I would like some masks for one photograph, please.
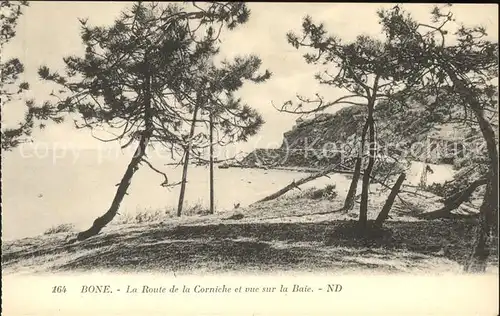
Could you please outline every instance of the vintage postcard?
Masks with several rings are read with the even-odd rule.
[[[498,316],[498,7],[486,4],[313,3],[72,1],[1,1],[1,96],[2,316],[52,315],[481,315]]]

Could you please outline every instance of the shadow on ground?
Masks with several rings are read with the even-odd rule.
[[[442,271],[456,271],[469,255],[473,240],[475,220],[444,220],[408,222],[390,221],[385,224],[386,230],[380,235],[363,238],[354,234],[355,221],[340,220],[311,223],[259,223],[180,226],[172,227],[160,224],[150,224],[141,228],[124,226],[117,230],[105,233],[80,243],[66,244],[64,235],[48,237],[44,240],[34,238],[19,240],[2,246],[2,264],[4,272],[18,272],[24,270],[39,271],[86,271],[102,269],[120,271],[194,271],[217,272],[224,271],[315,270],[374,270],[383,272]],[[497,241],[493,241],[491,261],[495,262],[498,257]]]

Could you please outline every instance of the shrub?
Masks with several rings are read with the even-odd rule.
[[[441,197],[446,198],[464,190],[468,187],[473,180],[472,179],[458,178],[454,177],[456,178],[452,181],[448,181],[442,184],[438,183],[434,183],[430,185],[425,185],[424,190],[432,193]],[[481,192],[481,189],[477,189],[477,191]]]
[[[134,224],[151,223],[160,222],[165,220],[171,218],[177,217],[177,207],[167,207],[169,208],[158,209],[148,208],[144,210],[139,210],[135,213],[127,213],[121,214],[117,221],[114,222],[117,224]],[[182,216],[205,215],[209,215],[210,213],[208,208],[204,208],[200,200],[194,204],[185,206],[182,212]]]
[[[140,212],[135,215],[135,219],[134,222],[137,223],[146,223],[155,222],[160,220],[165,216],[162,216],[162,211],[158,209],[159,210],[144,211]]]
[[[209,209],[205,207],[204,208],[202,204],[199,200],[198,202],[192,205],[188,205],[183,211],[183,214],[186,215],[209,215],[210,213]]]
[[[75,228],[73,224],[62,224],[60,225],[51,227],[44,232],[44,235],[50,235],[60,233],[70,232],[74,231],[74,227]]]
[[[316,200],[325,199],[330,200],[334,200],[337,196],[336,186],[334,185],[327,185],[326,187],[321,189],[311,188],[301,192],[301,193],[294,196],[297,198],[303,198]]]
[[[436,195],[441,197],[445,197],[447,195],[448,187],[445,182],[444,184],[438,183],[432,183],[434,184],[427,185],[423,188],[424,190],[432,193]]]

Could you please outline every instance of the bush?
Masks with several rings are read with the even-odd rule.
[[[133,222],[138,223],[148,223],[155,222],[160,220],[164,217],[161,210],[155,210],[153,211],[143,211],[136,214],[134,219]]]
[[[448,181],[442,184],[438,183],[434,183],[430,185],[424,186],[424,190],[432,193],[441,197],[447,198],[455,194],[464,190],[475,180],[471,179],[459,178],[454,177],[456,178],[452,181]]]
[[[448,187],[445,182],[444,184],[438,183],[434,183],[430,185],[427,185],[423,188],[424,190],[432,193],[438,196],[443,197],[447,196],[448,188]]]
[[[334,200],[337,196],[338,194],[336,190],[336,186],[334,185],[327,185],[325,188],[321,189],[311,188],[302,192],[295,197],[300,198],[304,198],[316,200],[324,199],[329,200]]]
[[[74,227],[75,228],[73,224],[62,224],[60,225],[51,227],[44,232],[44,235],[50,235],[60,233],[65,233],[74,231]]]
[[[203,206],[201,202],[197,202],[196,204],[192,205],[188,205],[183,211],[183,215],[188,215],[186,216],[193,215],[208,215],[210,214],[210,210],[208,208],[204,207]]]

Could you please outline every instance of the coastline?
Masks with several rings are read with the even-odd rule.
[[[314,173],[323,171],[324,170],[320,168],[306,167],[295,167],[273,166],[261,166],[257,165],[251,166],[252,165],[234,164],[229,164],[225,165],[219,165],[218,168],[221,169],[228,169],[232,168],[245,169],[252,169],[273,170],[290,171],[297,172],[310,173]]]

